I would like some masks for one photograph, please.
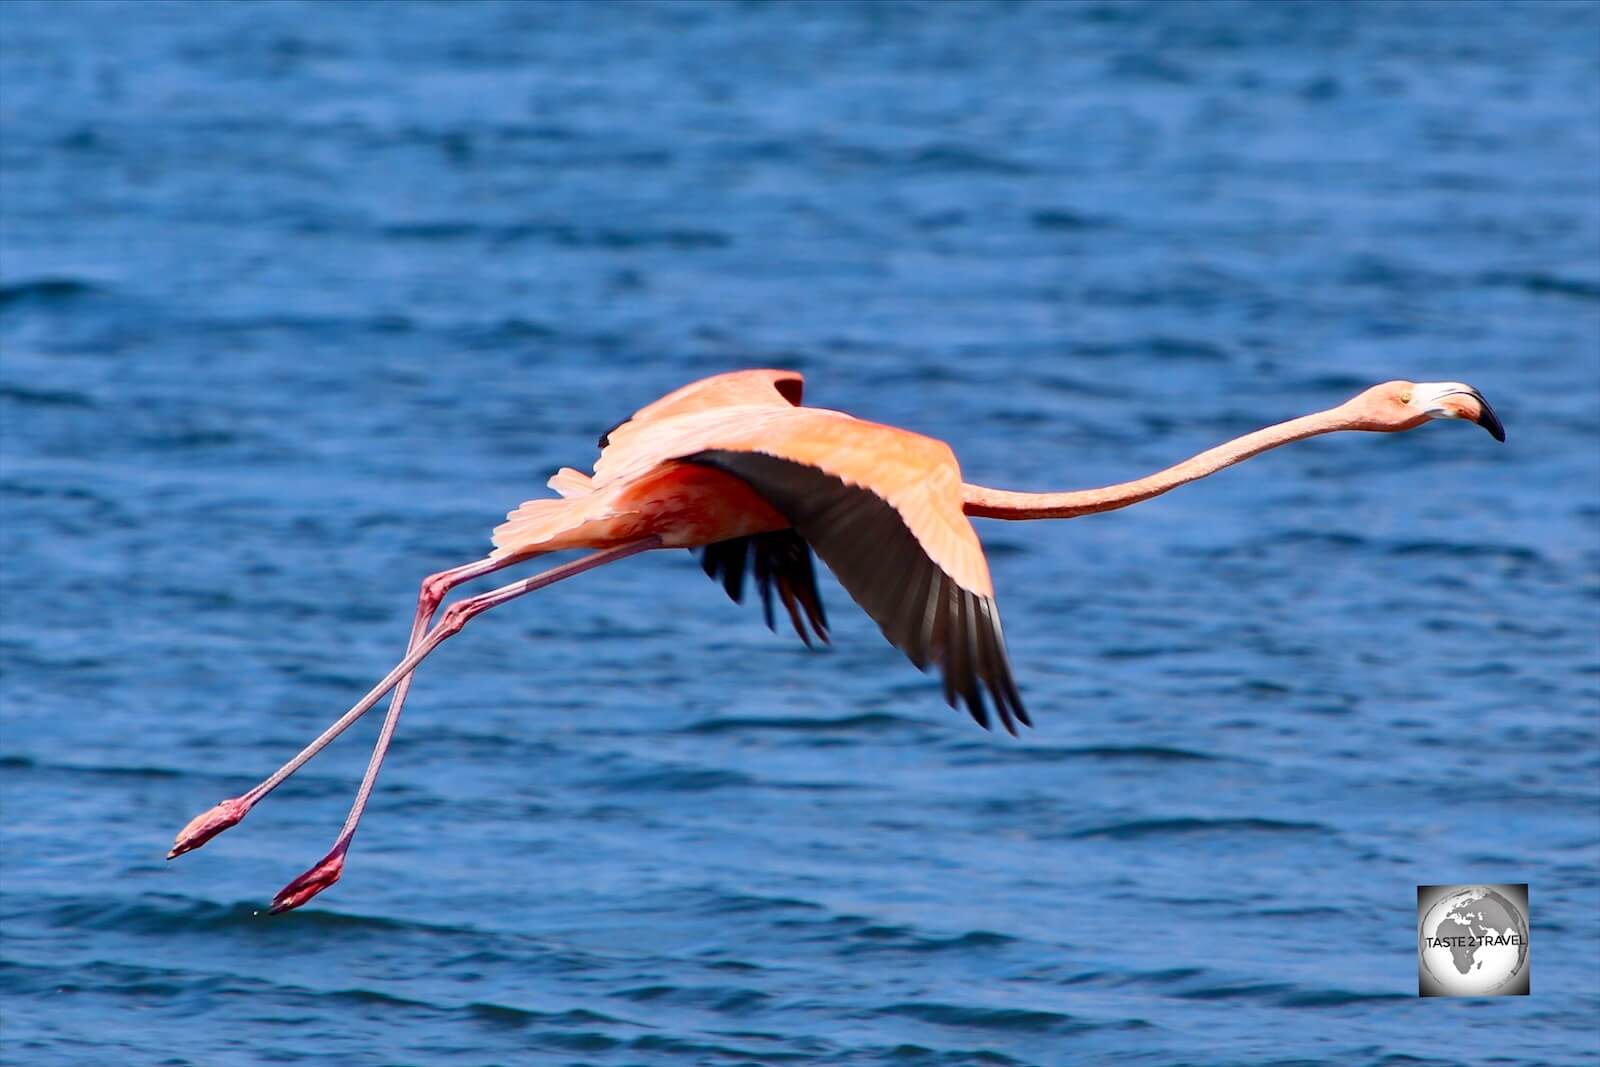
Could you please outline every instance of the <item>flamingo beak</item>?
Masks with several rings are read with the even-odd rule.
[[[1445,382],[1441,383],[1417,383],[1413,404],[1430,417],[1439,418],[1465,419],[1479,424],[1499,442],[1505,442],[1506,437],[1503,425],[1485,398],[1475,389],[1462,383]]]

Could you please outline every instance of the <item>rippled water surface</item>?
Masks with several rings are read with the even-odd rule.
[[[0,4],[0,578],[4,579],[0,1055],[13,1064],[571,1064],[1574,1063],[1600,1059],[1600,648],[1600,8],[1592,4],[34,4]],[[598,432],[674,385],[733,366],[792,366],[809,376],[809,401],[948,438],[972,481],[1042,490],[1118,481],[1391,377],[1471,381],[1497,405],[1509,444],[1464,424],[1308,441],[1132,510],[1065,523],[983,522],[1018,677],[1039,727],[1017,741],[977,730],[826,580],[836,644],[813,653],[726,600],[682,551],[627,560],[486,616],[426,664],[344,881],[299,913],[268,919],[257,910],[332,841],[377,724],[365,722],[221,839],[169,866],[161,857],[182,822],[274,768],[398,659],[421,575],[485,552],[488,530],[560,464],[589,465]],[[1533,995],[1478,1001],[1415,997],[1414,886],[1467,881],[1531,883]]]

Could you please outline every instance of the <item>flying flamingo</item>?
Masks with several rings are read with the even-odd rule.
[[[1503,443],[1504,428],[1482,395],[1465,384],[1392,381],[1372,387],[1343,404],[1248,433],[1146,477],[1101,488],[1055,493],[1012,492],[963,483],[956,458],[945,442],[829,410],[801,407],[803,377],[787,370],[748,370],[705,378],[658,399],[601,436],[593,476],[565,467],[548,481],[559,497],[526,501],[495,529],[489,557],[425,577],[405,658],[364,697],[283,767],[249,791],[201,813],[180,832],[167,858],[191,851],[243,819],[250,809],[392,690],[394,695],[351,810],[329,853],[275,896],[272,913],[298,908],[337,880],[397,723],[416,666],[479,613],[582,572],[655,548],[701,549],[703,569],[740,602],[747,564],[760,590],[770,628],[775,592],[801,639],[829,639],[810,557],[814,551],[885,634],[921,670],[939,666],[947,703],[961,702],[982,727],[990,726],[984,693],[1008,732],[1031,723],[1012,678],[986,560],[968,516],[1012,520],[1074,517],[1134,505],[1285,443],[1340,430],[1404,431],[1436,418],[1474,421]],[[465,582],[545,554],[570,549],[593,549],[590,555],[449,605],[437,626],[429,626],[445,595]]]

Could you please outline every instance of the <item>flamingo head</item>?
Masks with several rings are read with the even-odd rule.
[[[1475,388],[1459,382],[1414,382],[1399,380],[1384,383],[1367,390],[1344,405],[1352,414],[1354,428],[1388,432],[1409,430],[1432,419],[1463,419],[1479,424],[1498,441],[1505,442],[1504,427],[1485,398]]]

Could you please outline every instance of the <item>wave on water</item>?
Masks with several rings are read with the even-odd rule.
[[[1479,277],[1481,284],[1492,287],[1513,287],[1537,294],[1546,294],[1591,301],[1600,301],[1600,280],[1591,280],[1540,272],[1488,272]]]
[[[469,222],[440,221],[396,223],[381,228],[380,237],[402,241],[474,241],[496,246],[513,245],[525,242],[544,243],[571,248],[624,250],[660,248],[682,251],[726,248],[734,242],[726,233],[707,229],[666,229],[611,227],[585,227],[567,223],[534,223],[524,222],[495,225]]]
[[[1151,837],[1184,837],[1215,834],[1337,834],[1334,829],[1321,823],[1250,817],[1228,818],[1186,818],[1139,819],[1107,824],[1074,831],[1064,836],[1075,839],[1103,838],[1124,841],[1138,840]]]
[[[38,914],[48,926],[66,929],[114,930],[124,933],[150,934],[251,932],[278,938],[287,936],[299,941],[312,941],[323,931],[386,936],[402,931],[449,935],[476,934],[474,929],[312,908],[304,911],[292,928],[272,921],[258,900],[225,904],[166,893],[146,893],[132,900],[114,896],[83,896],[53,900],[39,905]]]
[[[609,776],[594,783],[598,788],[611,793],[684,792],[695,793],[731,789],[744,789],[763,784],[751,776],[738,771],[688,767],[676,767],[639,773]]]
[[[97,406],[93,398],[82,392],[71,390],[38,389],[10,383],[0,383],[0,401],[7,401],[26,406],[61,407],[90,409]]]
[[[1140,1028],[1150,1025],[1137,1020],[1121,1021],[1109,1024],[1092,1022],[1059,1012],[1009,1008],[991,1008],[931,1002],[903,1002],[874,1009],[877,1014],[905,1016],[940,1026],[983,1031],[1016,1031],[1047,1034],[1060,1037],[1082,1034],[1108,1027],[1116,1029]]]
[[[964,764],[1002,763],[1043,764],[1082,762],[1094,764],[1175,764],[1237,762],[1237,757],[1174,746],[1097,744],[1076,746],[1033,745],[1001,748],[964,741],[947,745],[947,751],[956,754],[957,762]]]
[[[905,926],[888,926],[877,924],[866,924],[848,935],[848,939],[838,950],[841,955],[858,955],[896,952],[915,953],[962,953],[999,949],[1017,942],[1015,938],[991,931],[979,930],[948,936],[926,934]]]
[[[53,308],[69,305],[82,298],[108,292],[101,284],[80,278],[65,276],[61,277],[42,277],[0,284],[0,312]]]
[[[917,720],[884,712],[869,712],[830,718],[789,715],[767,717],[727,716],[698,720],[679,729],[680,733],[706,735],[760,733],[764,732],[818,734],[878,732],[908,728],[920,728],[924,725]]]

